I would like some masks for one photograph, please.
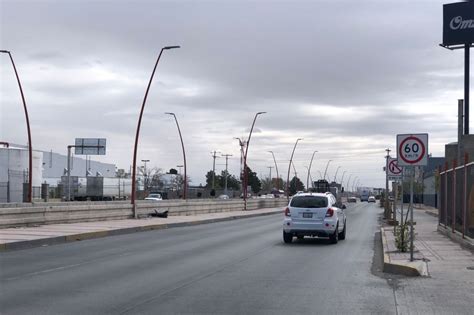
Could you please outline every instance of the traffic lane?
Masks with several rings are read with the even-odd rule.
[[[222,222],[212,227],[207,224],[180,228],[174,228],[163,230],[157,230],[128,234],[119,235],[102,238],[35,248],[4,252],[0,252],[0,263],[3,267],[0,274],[0,279],[17,278],[30,274],[46,272],[52,269],[67,269],[71,266],[87,264],[124,255],[129,255],[146,250],[169,247],[171,239],[176,243],[187,248],[193,248],[194,242],[200,239],[209,239],[224,230],[228,233],[241,232],[243,228],[231,221],[229,222]],[[259,226],[259,220],[248,218],[245,227],[250,228]],[[29,261],[25,265],[23,261]],[[261,220],[266,221],[262,216]],[[220,231],[214,228],[218,227]]]
[[[308,306],[295,309],[299,312],[311,308],[314,304],[303,302],[308,299],[321,305],[327,305],[313,294],[323,296],[328,292],[319,290],[324,281],[328,290],[344,291],[339,283],[354,280],[364,284],[370,272],[371,245],[374,245],[367,226],[362,229],[372,241],[364,242],[368,256],[353,248],[349,257],[357,264],[363,264],[365,268],[352,273],[351,277],[342,280],[343,271],[329,277],[335,266],[334,260],[345,261],[339,257],[334,257],[337,249],[351,242],[351,229],[348,230],[348,239],[335,246],[330,245],[324,240],[305,240],[285,247],[281,240],[281,214],[272,217],[255,218],[200,226],[126,235],[118,237],[54,246],[46,248],[12,252],[7,254],[25,256],[9,259],[9,263],[22,263],[22,258],[36,258],[42,267],[53,261],[69,262],[54,268],[37,270],[23,275],[9,273],[9,278],[1,277],[4,288],[1,298],[2,313],[69,313],[172,312],[195,312],[208,313],[218,309],[228,313],[244,311],[249,312],[272,310],[282,298],[274,299],[275,291],[285,292],[287,288],[300,293],[289,302]],[[371,214],[361,204],[347,208],[349,226],[359,226],[361,222],[367,225],[370,220],[361,220],[360,216]],[[376,289],[370,302],[358,298],[361,310],[384,310],[378,301],[381,291]],[[315,265],[331,266],[324,272],[313,272]],[[366,239],[356,232],[352,239],[355,244]],[[299,267],[289,272],[285,260]],[[74,256],[80,263],[71,264],[71,258],[64,255]],[[111,252],[110,246],[114,245],[118,246]],[[37,255],[26,255],[34,250]],[[364,259],[355,259],[354,253]],[[366,290],[357,289],[359,295]],[[303,288],[312,288],[309,293]],[[29,303],[24,303],[26,295]],[[67,245],[77,245],[72,248]]]
[[[65,312],[82,313],[86,310],[93,313],[114,312],[124,308],[135,300],[148,297],[149,292],[155,293],[199,277],[236,260],[247,253],[257,250],[263,245],[259,242],[249,244],[246,237],[260,228],[265,235],[279,227],[278,216],[273,218],[265,217],[189,227],[125,235],[70,244],[64,244],[45,248],[2,253],[2,282],[4,289],[0,297],[0,310],[13,313],[30,312],[33,306],[37,313],[53,311],[58,313]],[[30,269],[25,273],[18,273],[17,266],[27,264],[34,258],[39,262],[34,265],[41,268]],[[53,306],[47,302],[53,297],[55,301]],[[28,304],[24,303],[24,295],[28,295]],[[108,246],[119,245],[112,251]],[[49,263],[55,267],[47,267]],[[68,245],[74,245],[72,250]]]
[[[377,218],[381,210],[373,204],[358,204],[347,206],[348,228],[347,240],[329,246],[327,239],[306,239],[287,245],[278,240],[273,246],[212,273],[178,288],[174,288],[163,294],[158,294],[149,300],[140,302],[126,309],[124,313],[199,313],[203,314],[214,313],[238,314],[245,313],[265,313],[270,314],[299,313],[303,314],[314,313],[396,313],[393,292],[384,279],[373,276],[370,272],[373,254],[374,234],[377,230]],[[281,239],[281,229],[276,233]]]

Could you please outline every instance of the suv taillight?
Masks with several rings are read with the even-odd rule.
[[[325,217],[332,217],[334,214],[334,209],[330,208],[329,207],[326,213]]]
[[[288,217],[291,215],[289,207],[286,207],[285,210],[285,216],[289,216]]]

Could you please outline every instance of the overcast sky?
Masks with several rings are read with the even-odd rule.
[[[442,4],[447,1],[381,1],[82,1],[12,1],[0,0],[0,48],[12,51],[22,81],[30,116],[34,148],[64,153],[76,137],[107,137],[107,155],[96,159],[114,163],[120,168],[129,169],[132,159],[134,138],[140,108],[148,81],[161,46],[181,44],[182,49],[165,51],[150,91],[141,128],[138,158],[152,160],[149,164],[167,170],[183,162],[176,125],[166,111],[177,113],[186,146],[191,185],[203,183],[205,173],[212,168],[211,150],[233,155],[229,161],[229,172],[239,174],[239,144],[233,137],[247,137],[254,114],[259,111],[269,112],[258,118],[248,154],[249,166],[266,178],[273,163],[269,149],[275,153],[280,173],[285,179],[292,147],[297,138],[305,138],[298,145],[294,158],[298,176],[305,182],[308,165],[313,151],[317,149],[312,174],[314,180],[332,158],[328,173],[332,178],[340,165],[339,178],[344,170],[366,186],[384,187],[384,148],[395,149],[396,133],[429,132],[429,151],[435,156],[444,156],[444,144],[456,141],[457,99],[463,98],[463,53],[438,47],[442,37]],[[8,55],[0,55],[0,141],[27,144],[26,128],[20,96]],[[225,168],[224,158],[217,159],[217,173]]]

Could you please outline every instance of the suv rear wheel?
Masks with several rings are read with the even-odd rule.
[[[345,221],[344,226],[344,228],[342,232],[340,234],[339,232],[338,238],[341,240],[345,240],[346,234],[346,227],[347,223]]]
[[[338,230],[338,225],[337,225],[335,230],[333,234],[331,235],[330,235],[329,239],[331,244],[337,244],[338,242],[339,235]]]
[[[292,242],[293,235],[290,233],[283,232],[283,237],[284,243],[288,243],[287,244]]]

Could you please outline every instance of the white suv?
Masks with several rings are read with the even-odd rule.
[[[305,236],[329,237],[331,243],[336,243],[340,240],[344,240],[346,235],[346,215],[344,210],[345,206],[341,208],[336,207],[337,202],[335,197],[330,193],[304,193],[293,196],[285,210],[285,216],[283,224],[283,239],[285,243],[291,243],[294,236],[301,240]]]

